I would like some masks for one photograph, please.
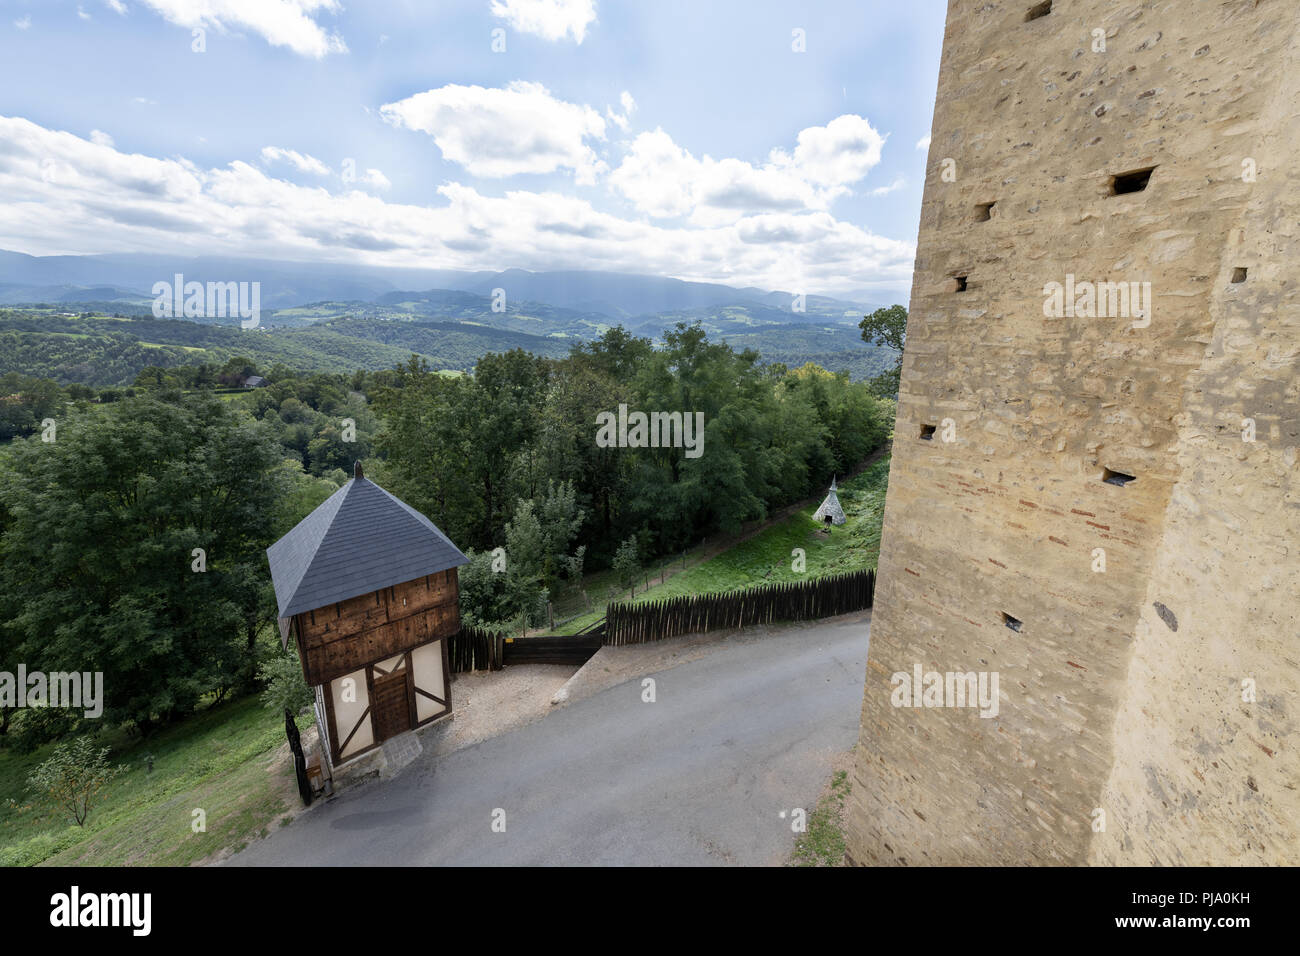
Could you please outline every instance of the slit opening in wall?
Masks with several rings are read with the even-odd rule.
[[[1108,468],[1104,468],[1102,478],[1103,482],[1122,487],[1136,480],[1135,476],[1128,474],[1112,470]]]
[[[1110,195],[1116,195],[1129,194],[1144,191],[1147,187],[1155,167],[1151,167],[1114,175],[1111,181]]]
[[[967,290],[967,275],[957,275],[952,277],[951,292],[963,292]]]
[[[1231,282],[1235,284],[1244,282],[1246,280],[1248,271],[1246,267],[1234,267],[1232,275]]]
[[[975,208],[975,221],[989,221],[991,218],[991,212],[996,202],[978,203]]]
[[[1020,632],[1022,628],[1022,621],[1019,619],[1003,611],[1001,615],[1004,624],[1007,628],[1016,632]]]
[[[1028,10],[1025,19],[1026,23],[1045,16],[1052,12],[1052,0],[1044,0],[1044,2],[1037,3]]]
[[[936,426],[932,425],[922,424],[919,436],[921,440],[932,440],[936,430]]]

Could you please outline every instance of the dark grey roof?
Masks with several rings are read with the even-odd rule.
[[[267,550],[280,619],[468,563],[466,556],[427,518],[366,478],[353,478]]]

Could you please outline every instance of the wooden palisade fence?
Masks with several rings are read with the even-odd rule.
[[[872,607],[875,583],[875,570],[863,570],[796,583],[767,585],[740,591],[703,594],[635,604],[619,602],[609,604],[606,610],[605,645],[636,644],[689,634],[785,621],[798,621],[829,617]]]
[[[745,590],[697,595],[635,604],[616,602],[608,605],[604,621],[599,621],[575,635],[512,640],[504,633],[466,626],[450,638],[448,648],[451,673],[461,673],[477,670],[500,670],[506,663],[582,663],[602,645],[623,645],[655,641],[688,634],[780,622],[810,620],[872,608],[875,584],[875,570],[863,570],[796,583],[767,585]]]
[[[505,633],[491,631],[469,626],[464,626],[448,639],[448,654],[451,673],[461,673],[476,670],[500,670],[504,664],[505,652]]]

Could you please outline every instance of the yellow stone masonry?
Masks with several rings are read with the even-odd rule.
[[[1300,705],[1300,502],[1296,491],[1300,435],[1300,4],[1278,0],[950,0],[932,131],[848,828],[851,860],[863,864],[1151,864],[1300,863],[1300,767],[1295,747]],[[893,674],[996,672],[1000,694],[996,717],[969,706],[897,706]]]

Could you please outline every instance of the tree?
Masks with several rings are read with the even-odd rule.
[[[627,587],[633,584],[640,570],[640,564],[637,545],[635,537],[628,537],[619,547],[615,555],[613,563],[613,570],[617,580],[621,586]]]
[[[585,511],[577,506],[575,488],[571,481],[563,481],[558,486],[553,482],[548,483],[547,493],[536,506],[543,545],[543,578],[548,585],[553,584],[557,577],[569,564],[569,548],[585,519]]]
[[[470,562],[459,569],[459,589],[462,625],[494,627],[501,625],[517,614],[512,606],[507,584],[507,573],[494,570],[496,559],[491,551],[476,552],[469,548],[465,553]]]
[[[280,714],[286,709],[296,716],[311,706],[314,698],[313,691],[306,683],[298,654],[291,650],[283,653],[278,653],[267,659],[258,670],[258,677],[266,685],[260,697],[264,705],[274,713]]]
[[[476,385],[469,377],[449,378],[433,373],[423,359],[414,358],[394,373],[392,383],[377,390],[376,405],[383,418],[383,429],[377,437],[378,451],[386,457],[394,480],[389,490],[432,519],[453,541],[469,547],[476,543],[490,547],[495,541],[480,539],[482,502],[468,449],[469,394]]]
[[[903,305],[896,305],[878,309],[863,319],[860,325],[862,339],[874,345],[887,347],[898,352],[894,367],[873,378],[870,383],[876,394],[891,397],[897,395],[899,385],[906,332],[907,311]]]
[[[105,718],[131,721],[144,732],[194,710],[201,698],[255,685],[255,634],[275,618],[263,550],[273,541],[287,477],[277,443],[257,425],[208,393],[168,402],[144,394],[102,407],[71,410],[59,423],[56,440],[46,444],[36,437],[15,442],[0,460],[0,497],[9,516],[0,543],[0,626],[23,646],[29,665],[45,670],[102,671],[109,688]]]
[[[108,748],[94,749],[88,736],[81,736],[72,742],[57,745],[47,759],[35,768],[28,780],[29,786],[57,810],[70,813],[78,826],[84,826],[89,813],[92,801],[105,786],[126,769],[124,765],[110,766],[108,762]]]

